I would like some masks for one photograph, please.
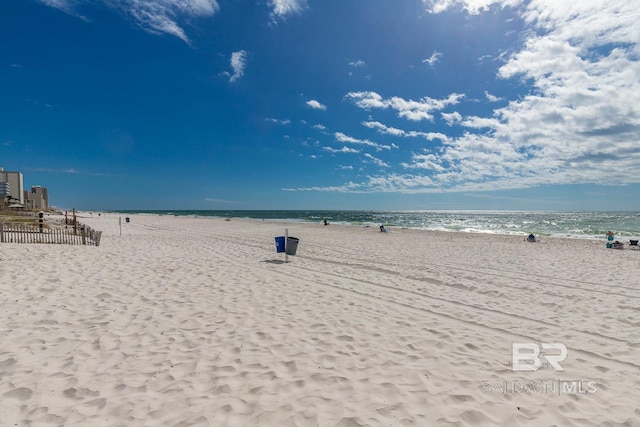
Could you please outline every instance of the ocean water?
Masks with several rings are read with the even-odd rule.
[[[382,224],[394,227],[472,233],[485,233],[515,235],[527,235],[531,233],[542,236],[595,239],[604,239],[608,230],[613,231],[617,239],[640,238],[640,212],[564,212],[542,211],[472,211],[468,210],[450,211],[361,211],[279,210],[139,210],[137,211],[117,211],[123,214],[131,213],[142,214],[252,219],[294,222],[321,223],[325,218],[331,224],[367,227],[377,227]]]

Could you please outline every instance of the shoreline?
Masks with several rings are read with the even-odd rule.
[[[534,230],[529,231],[497,232],[492,232],[485,230],[460,230],[440,228],[432,228],[414,227],[390,224],[384,224],[389,230],[408,230],[417,232],[436,233],[457,233],[461,235],[476,235],[496,236],[519,237],[525,238],[532,232],[538,237],[545,239],[561,239],[594,241],[606,244],[606,235],[590,235],[562,234],[556,233],[548,234],[537,232]],[[322,219],[316,222],[302,219],[272,218],[229,217],[230,220],[241,221],[275,223],[287,225],[289,224],[312,225],[323,226]],[[153,213],[137,213],[117,212],[107,212],[110,216],[115,215],[124,218],[135,215],[152,217],[154,216],[172,218],[190,218],[206,220],[224,220],[227,218],[223,216],[174,215]],[[372,229],[376,232],[380,223],[359,224],[343,222],[332,222],[326,227],[340,227]],[[628,245],[630,239],[633,239],[640,235],[632,234],[617,234],[616,240]],[[78,218],[82,213],[84,218],[95,218],[87,211],[78,212]]]

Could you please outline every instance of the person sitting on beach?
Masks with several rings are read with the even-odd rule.
[[[326,220],[325,218],[323,222],[325,226],[329,225],[328,220],[327,222],[327,218]]]
[[[384,226],[385,225],[380,225],[380,232],[386,232],[386,230]]]
[[[528,237],[527,240],[529,242],[536,242],[536,238],[534,234],[531,233]]]

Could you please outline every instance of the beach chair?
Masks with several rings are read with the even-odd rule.
[[[633,249],[637,250],[640,249],[640,245],[639,247],[638,242],[640,241],[636,240],[630,240],[629,247],[629,249]]]

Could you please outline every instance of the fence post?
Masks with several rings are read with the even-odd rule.
[[[0,242],[3,243],[4,243],[4,239],[3,222],[0,222]]]

